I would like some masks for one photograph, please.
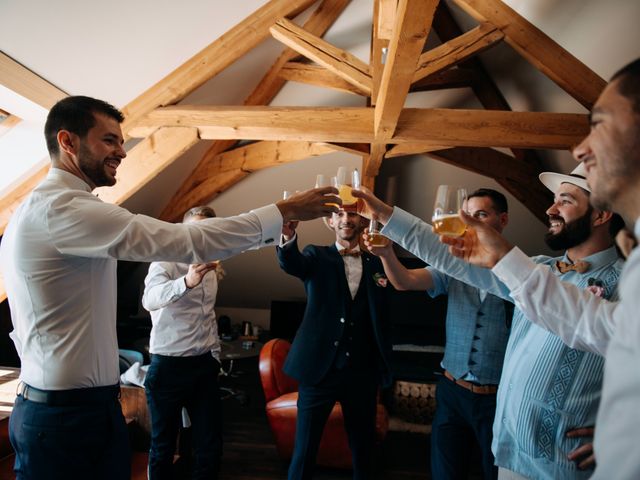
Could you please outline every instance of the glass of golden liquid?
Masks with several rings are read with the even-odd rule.
[[[339,195],[342,200],[342,209],[347,212],[357,212],[357,198],[353,197],[351,193],[352,189],[360,189],[360,175],[357,169],[356,169],[349,173],[348,167],[339,167],[334,181],[334,185],[339,191]]]
[[[370,222],[368,229],[368,239],[369,243],[373,246],[380,247],[384,247],[389,243],[389,239],[380,233],[380,223],[372,219]]]
[[[466,189],[461,187],[449,185],[440,185],[437,190],[432,219],[433,228],[436,234],[457,237],[463,235],[466,229],[466,225],[462,221],[457,212],[462,208],[467,195]]]

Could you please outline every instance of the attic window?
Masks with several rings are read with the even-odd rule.
[[[14,126],[20,122],[20,118],[7,112],[4,110],[0,109],[0,137],[9,132]]]

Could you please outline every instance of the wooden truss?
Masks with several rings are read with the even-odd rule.
[[[503,41],[588,109],[593,105],[606,82],[500,0],[452,0],[479,23],[467,32],[461,31],[443,0],[374,0],[371,52],[369,64],[321,38],[345,9],[350,0],[322,0],[301,27],[290,20],[315,4],[315,0],[270,0],[262,7],[123,108],[126,118],[122,128],[126,136],[144,139],[127,153],[130,159],[119,168],[117,186],[98,190],[103,200],[121,204],[201,139],[215,140],[161,214],[161,218],[174,221],[193,205],[206,203],[253,171],[339,150],[363,157],[363,183],[372,188],[383,159],[428,152],[432,158],[493,178],[542,220],[550,197],[539,183],[530,180],[542,170],[536,149],[570,149],[588,132],[587,115],[512,111],[476,55]],[[241,106],[218,107],[181,105],[184,98],[270,36],[278,40],[286,47]],[[267,106],[287,81],[301,82],[367,97],[367,107],[278,108]],[[486,110],[404,108],[409,92],[461,87],[470,87]],[[11,211],[46,171],[45,167],[0,199],[0,234],[4,229]],[[425,42],[432,28],[442,43],[425,52]],[[237,147],[239,139],[256,142]],[[494,147],[506,147],[512,154],[502,153]]]

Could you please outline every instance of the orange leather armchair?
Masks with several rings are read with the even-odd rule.
[[[285,374],[282,369],[287,355],[291,346],[288,341],[281,339],[273,339],[266,343],[261,351],[259,361],[260,376],[266,401],[266,412],[269,424],[275,439],[277,450],[280,457],[286,460],[291,459],[294,445],[297,410],[298,386],[297,381]],[[336,403],[327,421],[321,441],[316,462],[319,465],[337,468],[351,468],[352,464],[351,454],[346,433],[340,404]],[[388,430],[388,415],[384,406],[379,403],[377,408],[376,425],[376,435],[378,444],[383,440]]]

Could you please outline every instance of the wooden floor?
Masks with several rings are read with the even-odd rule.
[[[264,399],[259,383],[257,364],[257,358],[240,361],[235,368],[243,373],[236,378],[231,379],[231,385],[246,391],[248,403],[244,405],[232,398],[224,401],[224,433],[225,443],[220,480],[266,480],[286,478],[288,464],[278,458],[264,410]],[[429,479],[429,435],[413,433],[389,432],[377,457],[377,479]],[[318,467],[314,480],[346,480],[352,478],[350,471],[335,470]]]

